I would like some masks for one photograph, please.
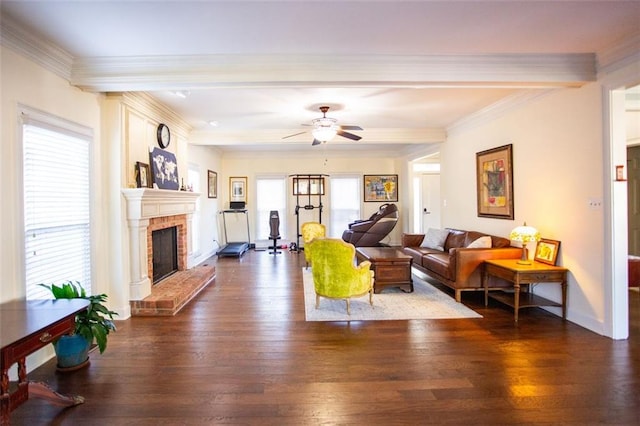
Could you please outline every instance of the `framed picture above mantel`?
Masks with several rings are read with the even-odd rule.
[[[514,220],[513,169],[512,144],[503,146],[476,153],[477,185],[477,213],[478,217],[505,219]]]

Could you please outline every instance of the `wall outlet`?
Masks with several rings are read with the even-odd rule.
[[[589,198],[588,201],[588,205],[590,209],[596,210],[602,208],[602,204],[603,204],[602,198]]]

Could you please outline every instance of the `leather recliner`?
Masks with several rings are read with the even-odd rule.
[[[349,228],[343,232],[342,239],[346,242],[350,243],[357,247],[372,247],[381,245],[380,241],[386,237],[393,229],[397,223],[399,215],[396,204],[383,204],[368,220],[360,220],[349,224]]]

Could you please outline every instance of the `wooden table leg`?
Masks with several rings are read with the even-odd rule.
[[[488,274],[486,270],[486,264],[483,268],[482,275],[482,283],[484,290],[484,297],[485,307],[489,306],[488,305]]]
[[[29,390],[29,396],[44,399],[53,404],[60,406],[67,407],[81,404],[85,402],[84,397],[77,395],[64,395],[57,392],[44,383],[40,382],[31,381],[28,382]]]
[[[566,304],[567,298],[567,281],[568,280],[564,279],[561,284],[562,292],[562,316],[566,321],[566,312],[567,308]]]
[[[518,320],[519,302],[520,287],[520,283],[518,278],[516,278],[514,285],[514,314],[515,322],[519,321]]]

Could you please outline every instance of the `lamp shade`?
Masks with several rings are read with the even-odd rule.
[[[519,226],[513,229],[510,234],[510,240],[517,241],[522,243],[522,254],[521,258],[517,263],[524,265],[530,265],[531,261],[528,259],[527,246],[528,242],[536,241],[536,242],[540,240],[540,234],[536,228],[530,226],[526,226],[526,222],[521,226]]]
[[[536,242],[540,240],[540,235],[539,231],[535,228],[530,226],[527,226],[525,221],[524,225],[515,228],[511,231],[510,236],[510,240],[515,241],[522,242],[524,245],[532,241],[536,241]]]

